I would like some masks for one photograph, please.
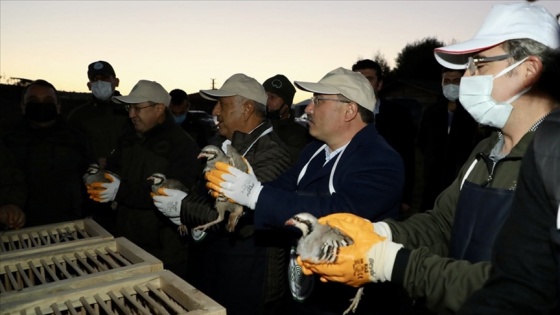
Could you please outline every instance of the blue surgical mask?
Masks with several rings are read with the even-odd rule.
[[[174,116],[175,121],[178,125],[179,124],[183,123],[186,119],[186,113],[182,114],[178,116]]]
[[[491,95],[493,87],[493,80],[507,73],[524,62],[527,58],[524,58],[503,70],[495,76],[487,75],[464,77],[461,80],[459,94],[460,101],[463,106],[475,120],[481,124],[501,129],[505,126],[513,108],[511,104],[531,88],[525,89],[510,99],[504,102],[496,102]]]
[[[112,84],[109,82],[98,80],[99,81],[92,82],[91,85],[91,89],[93,94],[98,100],[102,100],[103,101],[107,100],[112,96],[113,92]]]
[[[459,98],[459,85],[455,84],[448,84],[443,86],[443,93],[444,95],[449,101],[454,102]]]

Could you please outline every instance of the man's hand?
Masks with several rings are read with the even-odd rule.
[[[101,203],[105,203],[109,202],[114,201],[120,185],[120,179],[115,175],[111,173],[107,172],[103,175],[111,182],[105,183],[99,182],[95,182],[88,186],[87,187],[87,192],[93,200]]]
[[[169,218],[174,224],[178,225],[182,225],[180,217],[182,200],[187,196],[187,193],[180,190],[165,188],[161,188],[157,190],[159,195],[152,194],[154,204],[162,214]]]
[[[374,232],[373,224],[370,221],[348,213],[338,213],[318,219],[320,222],[337,228],[353,239],[354,243],[352,245],[340,247],[335,262],[327,264],[316,264],[298,259],[298,263],[302,266],[304,273],[308,274],[311,272],[321,275],[321,281],[332,281],[339,282],[356,287],[360,287],[366,283],[371,282],[379,282],[390,281],[392,271],[397,252],[404,246],[392,242]]]
[[[18,229],[24,226],[26,219],[25,214],[21,208],[13,204],[7,204],[0,207],[0,223],[1,223],[7,226],[11,229]]]
[[[225,163],[218,162],[214,165],[216,169],[205,172],[205,177],[208,181],[206,187],[210,189],[212,197],[216,197],[221,194],[234,202],[250,208],[254,210],[261,190],[262,190],[262,185],[257,179],[249,163],[245,161],[248,167],[248,172],[246,173],[236,168]]]

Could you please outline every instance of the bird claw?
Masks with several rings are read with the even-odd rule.
[[[358,290],[355,297],[349,300],[352,302],[350,306],[343,312],[343,315],[345,315],[349,313],[351,310],[354,314],[355,313],[361,298],[362,297],[364,288],[362,287],[358,289]]]

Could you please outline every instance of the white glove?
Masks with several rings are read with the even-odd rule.
[[[222,194],[234,202],[254,210],[260,193],[262,189],[262,185],[257,179],[249,163],[247,163],[248,169],[247,173],[225,163],[217,162],[214,169],[206,172],[205,176],[208,181],[206,186],[210,189],[212,196],[216,197],[220,194]]]
[[[154,204],[162,214],[169,218],[174,224],[178,225],[182,225],[180,217],[182,200],[187,196],[187,193],[180,190],[165,188],[159,189],[166,195],[153,195]]]
[[[93,200],[101,203],[105,203],[110,202],[115,200],[119,187],[121,182],[118,176],[108,172],[103,175],[111,182],[106,183],[100,182],[95,182],[88,186],[87,192]]]

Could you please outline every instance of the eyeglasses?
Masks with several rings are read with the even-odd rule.
[[[337,99],[326,98],[322,98],[318,96],[315,96],[311,97],[311,100],[316,107],[320,101],[332,101],[346,103],[350,103],[353,101],[349,101]]]
[[[469,71],[471,75],[475,75],[479,63],[485,63],[497,61],[500,61],[508,58],[511,57],[511,54],[505,54],[503,55],[494,56],[488,57],[477,57],[479,58],[468,57],[467,68]]]
[[[154,104],[150,104],[142,107],[139,107],[135,105],[132,105],[128,104],[124,105],[126,110],[126,111],[131,112],[129,111],[139,112],[143,109],[157,105],[155,102]]]

